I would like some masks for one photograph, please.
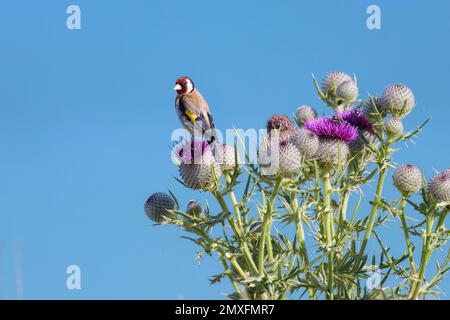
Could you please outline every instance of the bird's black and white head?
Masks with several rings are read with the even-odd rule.
[[[185,95],[190,93],[195,89],[193,81],[190,78],[186,77],[181,77],[176,80],[176,83],[173,89],[177,92],[178,95]]]

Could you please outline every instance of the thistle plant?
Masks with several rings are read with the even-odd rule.
[[[228,280],[232,289],[227,295],[233,299],[422,299],[440,297],[439,286],[450,267],[449,232],[445,225],[450,207],[450,168],[427,180],[419,167],[408,164],[396,165],[394,155],[399,149],[400,143],[410,141],[422,131],[428,120],[410,131],[406,131],[401,120],[414,110],[415,104],[414,94],[407,86],[395,84],[387,87],[381,97],[368,97],[364,100],[358,100],[359,91],[354,78],[342,72],[332,72],[324,77],[321,86],[313,79],[318,95],[328,109],[323,117],[318,117],[314,108],[303,106],[296,110],[293,122],[286,116],[276,114],[267,121],[267,135],[259,147],[245,144],[243,138],[237,134],[236,145],[209,144],[195,139],[177,146],[175,151],[181,184],[214,199],[216,204],[209,205],[204,201],[190,200],[182,211],[174,195],[155,193],[145,203],[145,212],[155,224],[170,224],[180,227],[199,248],[197,256],[200,262],[203,255],[216,256],[224,271],[210,278],[211,284]],[[395,245],[381,235],[387,231],[395,233],[396,238],[403,238],[404,254],[395,255],[390,248]],[[386,181],[391,181],[398,191],[393,199],[387,199],[383,193]],[[433,252],[447,251],[446,258],[431,265]],[[369,285],[374,269],[381,277],[377,287]],[[259,148],[258,160],[252,162],[250,148]],[[374,194],[364,191],[373,182],[375,186]]]

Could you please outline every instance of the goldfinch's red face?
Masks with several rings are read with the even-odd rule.
[[[188,94],[193,91],[194,87],[194,85],[191,79],[187,77],[181,77],[176,80],[176,83],[173,89],[177,92],[178,95],[183,95]]]

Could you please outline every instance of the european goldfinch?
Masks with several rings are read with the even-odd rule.
[[[187,77],[181,77],[176,80],[176,83],[174,89],[178,94],[175,101],[175,106],[178,117],[183,125],[194,137],[200,134],[203,135],[207,133],[206,139],[209,143],[214,142],[216,138],[214,132],[214,123],[208,105],[200,92],[196,89],[192,80]]]

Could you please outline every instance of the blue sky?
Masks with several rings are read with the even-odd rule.
[[[179,126],[173,107],[174,94],[172,87],[177,76],[190,75],[209,102],[218,128],[260,128],[272,113],[292,114],[299,104],[311,104],[321,111],[326,111],[316,96],[311,80],[312,72],[320,78],[331,69],[357,74],[361,96],[380,94],[388,83],[404,82],[415,91],[418,106],[405,122],[409,130],[430,115],[433,119],[422,135],[396,155],[397,162],[413,162],[429,174],[450,167],[450,150],[448,146],[450,109],[450,41],[449,2],[444,0],[426,1],[363,1],[359,0],[299,1],[96,1],[30,1],[16,0],[2,3],[0,14],[0,242],[0,298],[14,299],[145,298],[220,298],[231,289],[226,283],[210,286],[207,278],[221,269],[217,261],[206,258],[199,268],[194,259],[196,247],[180,237],[182,233],[172,227],[152,227],[143,212],[143,203],[151,193],[171,189],[183,204],[194,197],[202,201],[209,198],[204,194],[185,190],[172,178],[178,171],[170,161],[170,133]],[[66,290],[66,267],[72,264],[80,265],[82,274],[82,290]],[[66,8],[71,4],[80,5],[82,14],[82,30],[66,29]],[[378,4],[382,11],[382,30],[368,30],[366,9],[369,4]],[[390,228],[388,238],[393,244],[401,241],[400,229]],[[384,194],[391,200],[398,194],[389,186]],[[442,288],[449,294],[449,280]]]

